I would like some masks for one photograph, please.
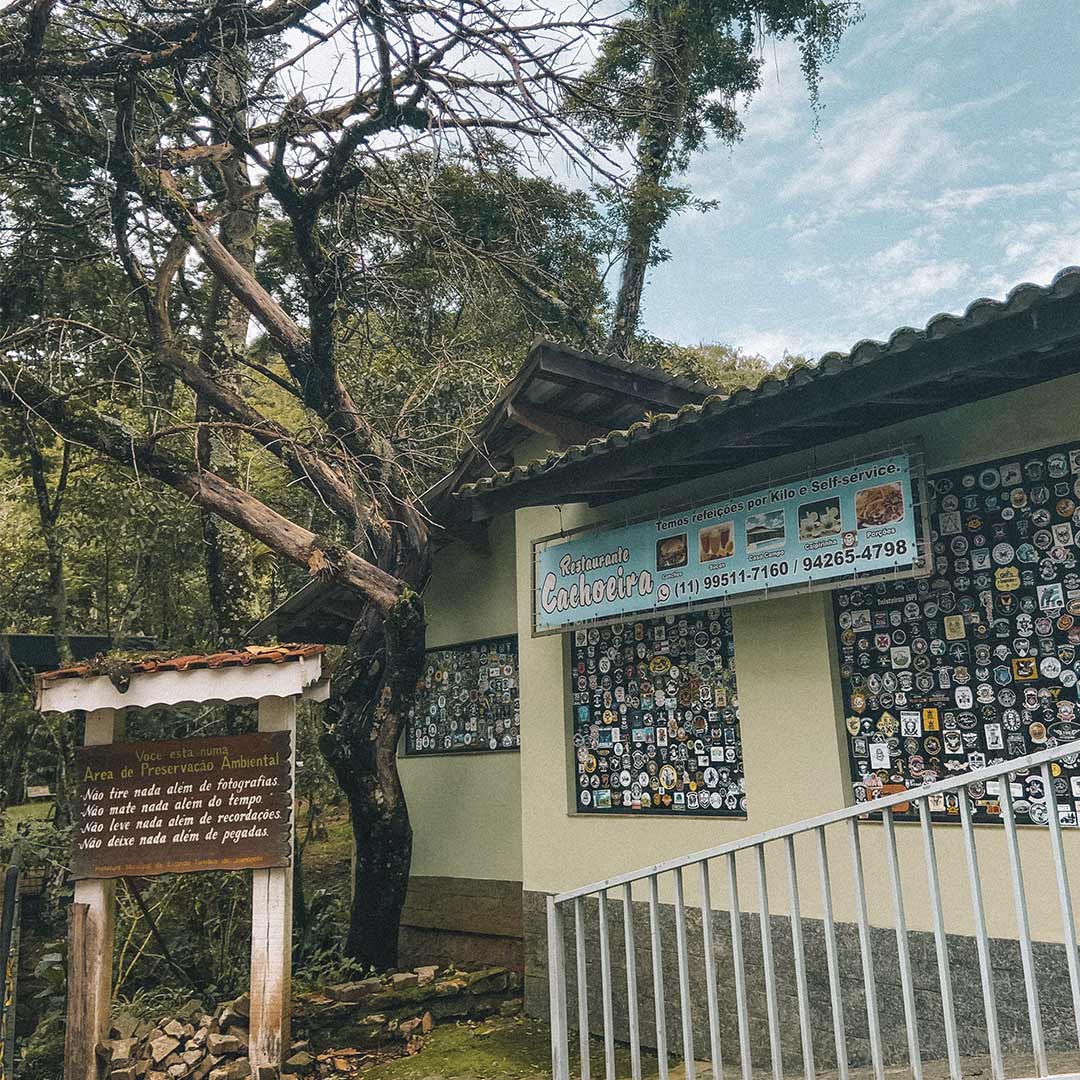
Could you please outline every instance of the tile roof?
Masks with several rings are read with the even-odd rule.
[[[488,491],[518,483],[552,472],[566,465],[616,451],[631,443],[650,439],[669,431],[741,407],[804,385],[873,363],[886,357],[1024,312],[1038,304],[1080,294],[1080,266],[1071,266],[1061,270],[1047,287],[1024,282],[1011,290],[1003,301],[980,297],[968,305],[962,315],[942,313],[931,318],[922,330],[904,326],[894,331],[886,342],[869,339],[860,340],[846,353],[829,351],[813,364],[797,368],[784,377],[767,376],[756,387],[740,389],[729,395],[715,394],[699,404],[686,405],[673,413],[663,413],[583,443],[461,486],[457,494],[463,497],[479,496]]]
[[[122,667],[127,674],[143,674],[172,671],[180,672],[194,669],[245,666],[256,664],[276,664],[298,660],[323,654],[326,646],[315,644],[277,644],[265,646],[254,645],[215,653],[178,656],[148,653],[142,659],[110,658],[106,655],[90,661],[81,661],[37,676],[41,682],[108,675],[112,666]]]

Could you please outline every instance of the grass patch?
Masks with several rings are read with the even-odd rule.
[[[480,1022],[466,1022],[438,1027],[425,1037],[422,1048],[418,1053],[366,1069],[363,1073],[365,1080],[527,1080],[543,1080],[550,1077],[550,1030],[547,1024],[534,1019],[518,1017]],[[617,1075],[630,1075],[629,1049],[619,1046],[617,1050]],[[602,1040],[594,1039],[591,1058],[594,1069],[601,1066],[603,1050]],[[647,1053],[642,1055],[644,1075],[656,1072],[656,1057]],[[575,1037],[571,1055],[571,1070],[577,1073],[578,1063]]]
[[[18,825],[27,822],[47,820],[53,812],[53,799],[42,799],[26,804],[9,807],[0,812],[0,835],[7,837],[14,836]]]

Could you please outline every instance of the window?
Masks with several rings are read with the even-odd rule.
[[[933,570],[927,578],[848,589],[834,594],[849,755],[856,802],[924,784],[1080,738],[1077,708],[1080,632],[1080,446],[1073,444],[1010,457],[935,475],[929,481]],[[1037,770],[1013,778],[1017,821],[1045,824],[1049,813],[1042,779]],[[1070,758],[1054,781],[1062,824],[1076,825],[1080,795],[1080,771]],[[977,782],[968,787],[977,821],[999,819],[998,786]],[[940,797],[930,808],[947,819],[959,810],[955,794]]]
[[[730,611],[723,609],[575,630],[572,637],[573,738],[578,811],[585,813],[633,812],[650,815],[677,814],[745,817],[745,799]]]
[[[520,749],[517,637],[507,636],[428,650],[414,705],[406,719],[406,756],[468,752],[484,752]]]

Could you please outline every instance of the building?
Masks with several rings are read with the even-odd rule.
[[[1002,1045],[1007,1054],[1077,1045],[1080,985],[1070,910],[1061,916],[1077,834],[1047,827],[1055,806],[1061,826],[1076,826],[1080,802],[1077,756],[1054,751],[1077,740],[1080,617],[1080,268],[1065,269],[1049,286],[1019,285],[1003,302],[977,300],[960,316],[943,315],[745,391],[690,400],[663,411],[624,408],[619,429],[580,442],[573,425],[611,426],[613,399],[585,407],[573,392],[542,405],[548,415],[499,447],[513,467],[464,465],[450,485],[456,519],[487,531],[442,549],[426,596],[432,654],[430,681],[400,761],[416,834],[411,922],[460,934],[515,936],[519,892],[529,1012],[548,1011],[549,897],[608,878],[613,891],[569,914],[588,957],[589,988],[570,1018],[650,1046],[682,1029],[688,1057],[738,1045],[758,1064],[809,1059],[832,1068],[837,1000],[846,1003],[848,1055],[853,1063],[903,1060],[916,1027],[923,1055],[950,1059]],[[810,833],[788,850],[760,847],[758,889],[746,888],[733,925],[719,864],[709,894],[677,872],[625,896],[621,876],[932,781],[961,784],[926,801],[926,818],[897,800],[887,822],[844,817],[856,848],[833,853],[831,911],[819,894]],[[1047,769],[963,786],[965,774],[1045,751]],[[657,1010],[649,919],[672,943],[663,950],[670,999]],[[976,833],[983,894],[974,904],[966,865]],[[983,1015],[989,971],[998,1022]],[[903,881],[902,935],[895,934],[897,881]],[[546,343],[530,356],[572,356]],[[640,911],[625,939],[622,911]],[[762,919],[765,879],[776,883]],[[703,901],[716,920],[691,910]]]

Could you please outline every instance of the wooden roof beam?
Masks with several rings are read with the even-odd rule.
[[[513,400],[508,402],[506,407],[507,417],[530,431],[555,438],[564,447],[587,442],[592,439],[602,437],[608,433],[607,429],[581,420],[574,417],[522,402]]]
[[[542,349],[539,359],[539,370],[554,381],[569,381],[597,386],[652,405],[659,411],[675,411],[687,404],[699,403],[703,399],[702,395],[638,373],[633,373],[548,349]]]

